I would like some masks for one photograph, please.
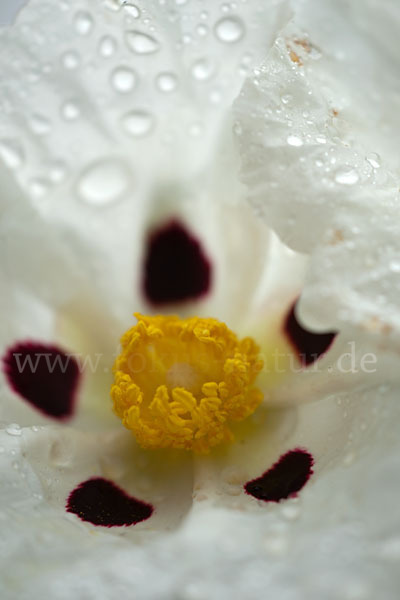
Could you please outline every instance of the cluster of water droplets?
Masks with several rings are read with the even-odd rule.
[[[160,0],[160,8],[172,24],[179,22],[180,37],[164,38],[168,28],[163,29],[150,13],[146,5],[127,0],[102,0],[103,12],[95,13],[83,8],[73,12],[68,1],[61,2],[59,6],[77,39],[69,46],[63,46],[54,61],[41,66],[38,60],[27,76],[29,83],[37,86],[51,84],[51,75],[61,71],[60,90],[67,87],[67,93],[59,99],[59,105],[52,110],[27,115],[28,128],[35,138],[43,138],[44,144],[56,133],[58,119],[72,132],[84,127],[94,113],[91,99],[80,98],[78,91],[81,81],[90,86],[91,77],[96,87],[105,73],[109,87],[97,95],[96,109],[102,111],[102,105],[114,105],[114,112],[121,108],[114,122],[127,143],[140,143],[149,138],[165,121],[161,102],[183,102],[177,94],[192,87],[212,107],[219,107],[223,94],[224,80],[220,81],[221,63],[213,47],[240,48],[248,33],[236,2],[224,2],[211,12],[199,6],[199,11],[190,12],[189,1],[178,0],[166,11],[165,1]],[[84,166],[75,188],[80,199],[90,205],[104,205],[120,199],[126,191],[126,170],[122,162],[116,170],[117,158],[113,157]],[[73,165],[63,164],[61,169],[40,170],[22,177],[34,199],[43,199],[57,185],[65,181],[67,173],[74,170]],[[23,171],[24,165],[30,163],[31,148],[25,148],[23,142],[8,136],[0,140],[0,158],[8,168]],[[184,131],[188,141],[203,137],[206,127],[203,118],[194,116],[185,120]],[[253,55],[243,50],[238,71],[242,77],[246,74]],[[46,39],[47,31],[33,33],[25,24],[21,30],[41,45]],[[161,143],[170,145],[176,134],[167,127],[160,137]],[[103,178],[92,175],[101,171],[112,173],[108,186],[98,183]],[[181,61],[178,56],[185,46],[189,47],[188,60]],[[120,33],[115,33],[114,19],[120,19]],[[148,100],[150,93],[154,95],[157,111]],[[101,187],[108,192],[108,199],[99,191]],[[62,159],[54,157],[54,162],[63,163]]]

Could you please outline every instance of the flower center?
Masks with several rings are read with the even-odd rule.
[[[124,425],[133,432],[141,446],[145,448],[178,448],[203,453],[208,452],[214,445],[234,440],[229,422],[242,420],[253,413],[262,400],[262,393],[253,385],[264,363],[258,358],[259,348],[251,338],[239,339],[223,322],[209,318],[198,318],[180,319],[175,316],[144,316],[136,313],[138,323],[124,334],[121,340],[122,350],[114,365],[115,382],[111,390],[115,413],[121,418]]]

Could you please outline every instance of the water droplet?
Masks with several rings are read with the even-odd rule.
[[[236,136],[241,136],[243,133],[243,129],[241,123],[238,121],[236,121],[233,126],[233,131]]]
[[[193,137],[198,137],[202,134],[203,130],[203,126],[202,123],[198,122],[194,122],[196,123],[192,123],[189,128],[189,135]]]
[[[214,70],[213,64],[210,60],[206,59],[199,59],[193,63],[191,69],[191,73],[194,79],[201,81],[205,81],[211,78],[213,74]]]
[[[11,169],[15,169],[19,168],[22,164],[24,160],[24,154],[22,149],[18,142],[16,142],[13,140],[2,140],[0,143],[0,159],[2,159],[7,167]]]
[[[394,260],[389,263],[389,267],[392,272],[399,273],[400,271],[400,262],[395,260]]]
[[[119,11],[121,7],[120,0],[103,0],[103,5],[108,9],[114,12],[118,12]]]
[[[137,31],[127,31],[125,35],[125,39],[128,46],[130,50],[138,54],[150,54],[154,53],[158,51],[160,47],[159,42],[155,38]]]
[[[199,24],[196,29],[197,32],[199,36],[204,37],[206,36],[208,32],[208,28],[207,26],[203,24]]]
[[[282,103],[286,105],[290,103],[293,99],[293,96],[290,94],[283,94],[281,97],[281,99]]]
[[[129,174],[125,165],[118,160],[106,159],[97,162],[87,168],[81,176],[77,185],[77,190],[80,197],[86,204],[97,206],[104,206],[119,200],[126,192],[129,186],[130,180]]]
[[[139,8],[135,5],[128,2],[124,2],[122,7],[125,13],[131,17],[135,19],[139,18],[141,13],[140,12]]]
[[[292,146],[297,147],[299,147],[303,145],[303,141],[299,136],[293,135],[289,135],[287,138],[287,143]]]
[[[127,67],[119,67],[115,69],[111,75],[111,83],[115,90],[121,93],[128,93],[135,87],[137,79],[135,72],[131,69]]]
[[[376,153],[370,153],[370,154],[366,156],[366,159],[369,164],[375,169],[377,169],[381,167],[381,161],[380,156]]]
[[[159,90],[165,93],[169,93],[174,91],[177,86],[177,80],[176,76],[172,73],[165,72],[159,74],[156,79],[156,83]]]
[[[276,533],[276,534],[269,535],[265,542],[265,548],[268,554],[273,557],[280,557],[284,556],[287,552],[288,548],[288,544],[287,539],[280,534]]]
[[[222,42],[227,43],[233,43],[237,42],[243,38],[245,30],[243,22],[239,19],[235,17],[226,17],[218,21],[215,26],[215,34],[218,39]]]
[[[42,198],[49,190],[49,184],[46,180],[39,178],[32,178],[28,183],[28,187],[30,192],[33,197],[38,198]]]
[[[137,137],[143,137],[149,134],[153,128],[154,124],[154,117],[149,113],[145,111],[139,110],[134,110],[136,111],[131,111],[123,116],[121,122],[124,129],[130,136]]]
[[[76,120],[80,115],[80,109],[78,105],[71,101],[67,101],[69,102],[64,103],[62,107],[61,108],[61,114],[64,119],[70,121]]]
[[[94,24],[93,18],[89,13],[84,11],[81,11],[76,14],[74,21],[75,28],[77,32],[81,35],[89,35],[93,28]]]
[[[63,180],[65,179],[67,172],[67,168],[65,164],[61,162],[57,161],[56,161],[50,165],[49,166],[49,179],[54,183],[59,183]]]
[[[293,503],[287,502],[282,506],[281,511],[280,511],[283,518],[287,520],[291,521],[295,520],[300,516],[301,510],[299,503]]]
[[[102,57],[107,58],[111,57],[115,52],[116,50],[117,45],[115,39],[110,36],[105,36],[100,40],[99,47],[99,53]]]
[[[63,54],[61,58],[63,66],[67,69],[69,70],[73,70],[77,68],[79,66],[80,62],[80,57],[78,53],[74,51],[68,51]]]
[[[6,429],[5,431],[10,435],[15,436],[20,436],[22,435],[22,431],[21,427],[17,424],[15,423],[11,423]]]
[[[31,117],[30,124],[31,129],[33,133],[40,136],[45,135],[50,131],[51,127],[50,122],[44,117],[40,115],[36,114]]]
[[[326,144],[327,140],[326,136],[321,134],[322,135],[317,135],[316,138],[315,137],[317,143],[322,144]]]
[[[345,185],[352,185],[356,184],[359,180],[359,175],[355,169],[351,167],[340,167],[335,173],[335,181],[340,184]]]
[[[349,466],[354,463],[354,461],[356,457],[355,453],[351,451],[352,452],[347,453],[343,459],[343,462],[344,466]]]

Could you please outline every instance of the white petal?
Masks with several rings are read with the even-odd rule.
[[[387,69],[389,48],[394,53],[392,25],[398,18],[397,11],[386,10],[378,17],[371,2],[361,8],[345,2],[323,4],[305,2],[304,12],[282,31],[264,64],[246,84],[236,106],[242,133],[240,137],[244,178],[249,187],[250,199],[287,244],[297,251],[313,254],[299,311],[308,325],[320,331],[331,329],[348,329],[356,325],[367,332],[386,335],[386,344],[396,343],[400,325],[398,259],[400,252],[397,218],[399,203],[397,166],[390,145],[396,138],[398,111],[392,104],[398,102],[397,81]],[[372,27],[372,45],[366,22],[375,23],[375,15],[379,25],[377,31]],[[388,30],[388,46],[377,44]],[[359,87],[360,76],[366,83],[367,89]],[[379,102],[371,100],[372,88]],[[390,126],[393,134],[385,135]],[[383,113],[387,120],[380,123]]]
[[[382,595],[390,600],[397,598],[397,566],[399,546],[398,517],[393,508],[393,499],[397,483],[398,461],[397,425],[392,417],[398,414],[397,394],[386,393],[378,398],[371,396],[360,399],[359,408],[367,417],[375,407],[381,417],[363,430],[353,421],[353,439],[346,442],[343,432],[343,447],[334,451],[324,450],[325,457],[315,464],[316,474],[297,502],[267,507],[244,495],[247,505],[236,495],[228,509],[202,500],[178,530],[163,536],[155,536],[144,530],[140,533],[141,545],[131,544],[131,533],[127,539],[101,532],[71,519],[61,520],[57,512],[34,510],[31,492],[38,492],[35,487],[25,491],[25,504],[12,511],[13,518],[4,521],[3,536],[8,552],[18,552],[18,558],[5,563],[5,576],[2,581],[7,591],[11,589],[22,599],[45,593],[56,600],[76,596],[114,598],[116,591],[123,595],[137,595],[144,600],[156,598],[191,600],[195,598],[257,600],[267,589],[278,598],[368,598]],[[317,424],[309,411],[309,426],[320,438]],[[21,476],[15,470],[17,482]],[[22,545],[17,544],[22,534]]]

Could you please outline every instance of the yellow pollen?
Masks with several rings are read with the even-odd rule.
[[[252,414],[262,400],[262,393],[253,385],[264,364],[259,358],[259,349],[252,338],[239,339],[224,323],[212,318],[197,318],[181,319],[175,316],[145,316],[135,313],[138,323],[124,334],[121,340],[122,350],[114,365],[115,382],[111,389],[114,411],[121,419],[124,426],[133,432],[139,444],[145,448],[175,448],[204,453],[220,443],[232,441],[234,437],[229,422],[240,421]]]

